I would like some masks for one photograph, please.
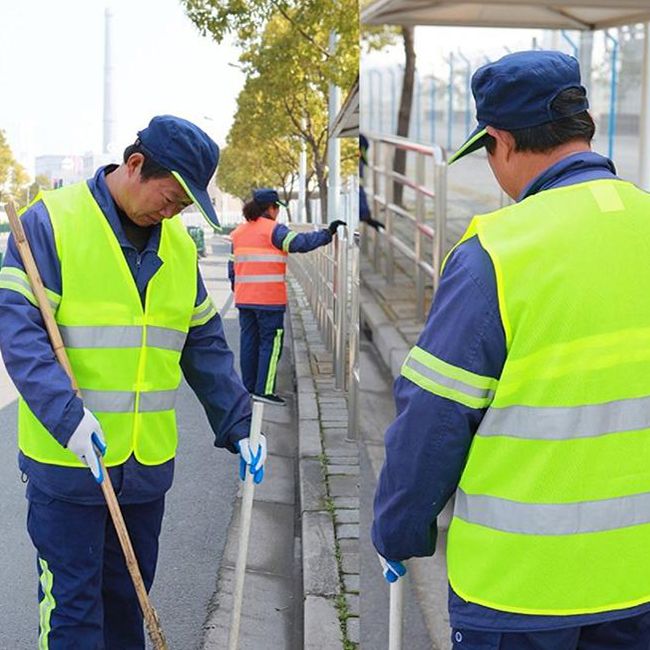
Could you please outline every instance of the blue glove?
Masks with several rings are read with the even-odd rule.
[[[237,445],[240,455],[240,464],[239,473],[241,481],[245,480],[247,465],[250,469],[250,472],[253,476],[254,483],[258,484],[262,482],[264,475],[264,463],[266,459],[267,453],[266,439],[264,435],[260,434],[258,447],[255,453],[252,452],[248,437],[238,441]]]
[[[379,554],[377,554],[381,565],[384,577],[388,583],[394,583],[406,574],[407,570],[403,563],[399,561],[388,560]]]

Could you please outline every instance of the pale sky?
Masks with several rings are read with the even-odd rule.
[[[223,146],[236,109],[236,98],[243,85],[245,75],[238,69],[227,64],[238,64],[238,50],[230,44],[217,45],[212,39],[201,37],[184,12],[178,0],[0,0],[0,89],[0,129],[4,130],[15,155],[32,175],[34,155],[47,154],[80,155],[87,151],[101,152],[103,112],[104,12],[106,6],[112,9],[113,97],[117,156],[135,137],[155,114],[172,113],[194,121]]]
[[[538,47],[561,50],[573,54],[572,48],[558,31],[553,32],[535,29],[418,26],[415,30],[415,43],[417,66],[419,73],[423,75],[435,74],[444,78],[448,74],[446,61],[451,51],[457,56],[461,53],[471,61],[473,69],[486,62],[486,57],[495,60],[508,53],[508,49],[514,51],[532,49],[534,38]],[[370,67],[399,64],[403,63],[404,57],[402,40],[399,36],[396,46],[363,56],[363,67]],[[579,32],[569,31],[566,35],[578,45],[579,41]]]

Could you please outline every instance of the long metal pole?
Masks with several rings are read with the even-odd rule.
[[[608,130],[608,157],[612,160],[614,151],[614,139],[616,127],[616,112],[617,90],[617,64],[619,43],[617,39],[610,35],[608,31],[605,31],[605,37],[612,45],[611,66],[610,101],[609,109]]]
[[[403,601],[404,595],[403,591],[404,585],[404,577],[390,584],[389,626],[389,650],[402,650],[403,628]]]
[[[454,56],[453,52],[450,52],[449,59],[449,71],[448,94],[448,122],[447,145],[448,150],[452,150],[453,120],[453,86],[454,64]]]
[[[329,223],[338,218],[339,207],[338,207],[340,188],[340,142],[338,138],[329,136],[328,141],[328,165],[329,169],[328,178],[328,213],[325,217]],[[331,132],[340,108],[340,88],[334,84],[330,84],[328,105],[329,111],[329,134]],[[337,45],[337,34],[331,31],[329,42],[329,50],[332,55],[335,53]]]
[[[306,216],[306,188],[307,166],[307,159],[306,142],[303,137],[301,140],[301,148],[299,160],[299,179],[298,214],[298,223],[304,223],[307,221]],[[304,117],[301,121],[303,132],[306,132],[306,121]]]
[[[242,499],[240,521],[240,532],[237,557],[234,578],[232,614],[228,646],[228,650],[238,650],[239,644],[239,636],[243,598],[243,592],[251,525],[255,485],[253,481],[253,476],[247,468],[242,491]],[[253,401],[253,407],[249,438],[250,449],[256,451],[259,444],[263,413],[263,406],[261,402]]]
[[[644,23],[644,30],[643,59],[641,101],[639,151],[639,185],[647,191],[650,190],[650,23]]]

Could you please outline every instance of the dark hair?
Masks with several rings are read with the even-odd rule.
[[[573,140],[581,140],[589,144],[593,138],[595,131],[595,125],[587,110],[571,115],[576,105],[584,103],[585,91],[581,88],[573,87],[561,91],[553,101],[551,105],[552,109],[560,114],[567,114],[569,116],[538,126],[510,131],[514,138],[516,151],[546,152]],[[496,147],[496,140],[488,134],[485,141],[485,146],[488,153],[493,154]]]
[[[130,145],[124,150],[123,159],[124,163],[126,163],[132,154],[138,153],[144,155],[144,160],[140,172],[140,177],[143,182],[152,179],[163,178],[168,176],[172,173],[167,169],[163,167],[153,160],[138,140],[134,144]]]
[[[256,221],[259,217],[264,216],[267,212],[268,208],[277,205],[274,203],[269,203],[261,205],[257,203],[252,199],[245,203],[242,210],[243,211],[243,215],[247,221]]]

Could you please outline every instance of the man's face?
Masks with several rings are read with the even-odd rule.
[[[134,154],[127,163],[127,194],[125,203],[122,207],[130,219],[138,225],[146,227],[155,225],[165,219],[173,217],[191,204],[192,202],[176,179],[171,175],[161,178],[154,178],[143,181],[140,176],[142,161],[132,164],[132,158],[139,154]]]

